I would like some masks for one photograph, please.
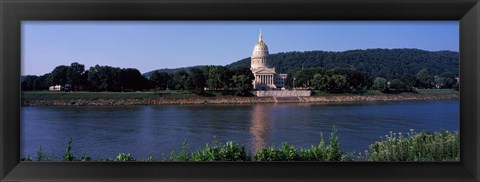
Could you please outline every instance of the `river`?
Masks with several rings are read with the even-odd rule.
[[[285,142],[304,148],[320,143],[320,133],[323,132],[326,141],[333,127],[337,128],[342,150],[346,152],[362,152],[368,149],[368,145],[386,136],[390,131],[406,133],[411,129],[418,131],[438,131],[442,130],[455,131],[459,130],[459,100],[437,100],[431,101],[371,102],[367,103],[319,104],[294,103],[274,104],[216,105],[101,106],[69,106],[65,107],[55,106],[26,106],[21,108],[21,157],[29,155],[34,158],[40,145],[44,153],[62,158],[70,136],[73,140],[72,153],[78,157],[86,153],[93,158],[115,158],[120,152],[130,153],[137,159],[142,160],[150,156],[157,160],[169,156],[172,151],[179,152],[182,143],[186,140],[190,150],[195,151],[215,140],[222,142],[230,140],[246,146],[248,153],[267,145],[279,145]]]

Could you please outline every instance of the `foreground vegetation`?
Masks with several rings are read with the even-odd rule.
[[[321,133],[320,143],[309,148],[298,148],[292,145],[285,143],[277,147],[273,146],[267,146],[251,154],[246,151],[245,147],[231,141],[221,144],[217,141],[207,144],[204,148],[194,152],[189,151],[187,140],[183,143],[179,153],[172,152],[168,158],[162,156],[159,160],[151,156],[145,159],[136,159],[129,153],[121,153],[114,158],[93,160],[88,155],[76,156],[72,154],[72,139],[69,139],[63,158],[45,154],[40,146],[35,157],[29,156],[20,159],[23,161],[119,161],[123,162],[128,161],[212,161],[459,161],[460,155],[460,148],[459,133],[444,131],[432,133],[428,132],[417,133],[412,130],[405,135],[390,132],[385,138],[370,145],[368,150],[363,153],[344,153],[340,148],[340,143],[335,128],[329,137],[328,144],[324,139]]]

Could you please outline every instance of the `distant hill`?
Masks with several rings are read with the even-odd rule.
[[[358,71],[364,72],[374,77],[383,77],[389,79],[399,78],[405,74],[410,74],[414,75],[423,68],[427,68],[431,75],[438,75],[447,72],[457,75],[459,74],[459,53],[452,51],[428,51],[417,49],[368,49],[366,50],[352,50],[340,52],[322,51],[288,52],[277,53],[269,55],[269,63],[271,67],[275,67],[278,73],[287,73],[291,70],[296,69],[317,67],[332,68],[336,67],[349,68],[354,68]],[[250,67],[250,57],[226,65],[227,68],[238,67]],[[170,73],[181,70],[187,70],[192,67],[172,69],[161,69],[157,71],[165,71]],[[143,75],[151,74],[151,71]],[[195,66],[200,68],[203,66]]]
[[[156,71],[161,72],[166,72],[170,74],[178,71],[187,71],[187,72],[192,68],[200,68],[200,69],[206,66],[207,65],[198,65],[196,66],[185,67],[177,68],[170,68],[172,69],[167,68],[159,69],[147,72],[142,74],[144,76],[148,78],[150,77],[150,75]]]

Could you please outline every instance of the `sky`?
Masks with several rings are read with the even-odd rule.
[[[175,68],[199,65],[225,65],[251,56],[254,44],[258,41],[258,36],[261,29],[263,36],[263,41],[267,44],[270,54],[281,52],[322,50],[327,51],[342,51],[356,49],[383,48],[414,48],[433,51],[444,50],[459,51],[459,21],[453,21],[22,21],[22,75],[41,75],[51,72],[57,65],[69,65],[74,62],[84,64],[86,69],[97,64],[123,68],[136,68],[142,73],[163,68]]]

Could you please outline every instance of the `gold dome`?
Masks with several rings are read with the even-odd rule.
[[[251,58],[251,69],[264,68],[268,68],[268,62],[267,58],[269,54],[268,48],[266,44],[263,42],[263,38],[260,30],[260,33],[258,41],[254,46]]]

